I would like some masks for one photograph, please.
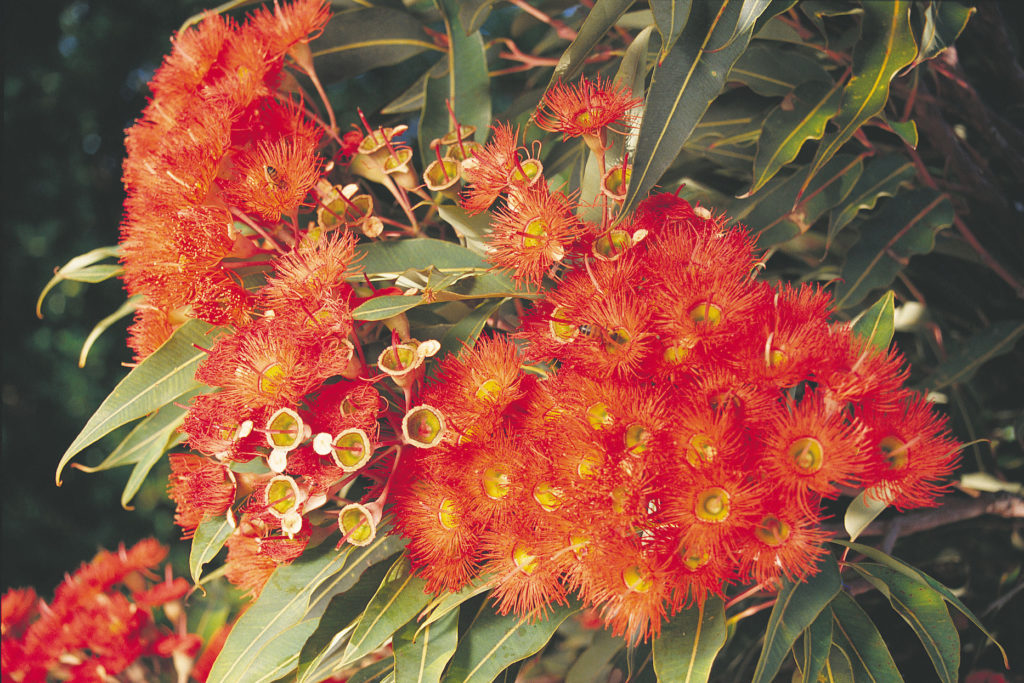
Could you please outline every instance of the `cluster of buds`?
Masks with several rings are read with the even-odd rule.
[[[5,681],[71,680],[86,683],[108,681],[123,673],[131,673],[131,680],[153,680],[167,677],[172,667],[178,670],[180,679],[187,677],[202,642],[198,636],[186,633],[185,616],[181,601],[191,586],[184,578],[172,578],[169,565],[165,578],[160,581],[152,572],[166,557],[167,549],[151,539],[114,553],[103,551],[64,580],[49,604],[38,598],[33,589],[10,589],[2,596],[2,634],[0,638],[0,663]],[[158,624],[156,608],[161,608],[167,624]]]

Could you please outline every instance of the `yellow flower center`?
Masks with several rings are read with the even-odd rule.
[[[539,216],[528,221],[523,229],[523,233],[522,244],[524,248],[536,248],[542,246],[546,240],[541,240],[547,236],[547,232],[549,228],[549,224]]]
[[[787,455],[802,474],[813,474],[821,469],[823,465],[823,447],[820,441],[811,437],[806,437],[795,440],[788,448]]]
[[[699,433],[692,436],[689,440],[686,455],[688,461],[693,467],[698,467],[702,464],[712,462],[717,455],[718,451],[711,437],[707,434]]]
[[[625,434],[625,443],[627,448],[631,453],[639,455],[647,451],[652,435],[642,424],[633,424],[628,427]]]
[[[698,495],[695,510],[696,515],[701,521],[712,523],[719,523],[724,521],[728,518],[730,510],[730,497],[727,491],[719,487],[712,487],[703,491]]]
[[[691,571],[695,571],[706,565],[710,562],[710,554],[707,552],[692,551],[688,549],[684,549],[682,553],[683,564]]]
[[[762,519],[755,531],[755,536],[762,542],[770,546],[775,547],[784,543],[789,537],[791,533],[791,529],[789,525],[774,515],[769,514]]]
[[[286,378],[286,372],[282,363],[276,361],[267,365],[260,371],[257,383],[257,388],[260,393],[269,396],[275,396],[283,384]]]
[[[558,488],[547,482],[541,482],[535,486],[533,493],[534,500],[546,511],[553,511],[561,506],[563,501],[562,496],[562,491]]]
[[[553,338],[558,342],[563,343],[567,343],[573,340],[579,333],[579,327],[566,321],[566,313],[565,309],[561,307],[556,307],[552,313],[549,322],[549,329]]]
[[[444,529],[451,530],[459,527],[459,517],[454,500],[448,498],[444,498],[439,505],[438,518],[439,522]]]
[[[711,325],[717,325],[722,320],[722,309],[717,305],[711,302],[702,302],[691,308],[689,312],[689,316],[693,322]]]
[[[878,444],[884,458],[892,470],[901,470],[908,466],[909,462],[909,445],[895,436],[891,435],[882,439]]]
[[[499,500],[508,494],[510,487],[509,478],[506,470],[500,466],[495,466],[485,470],[482,479],[482,485],[486,495],[493,500]]]
[[[339,514],[339,525],[343,534],[347,534],[347,542],[357,546],[367,545],[375,535],[375,528],[367,510],[363,506],[355,504],[344,507]]]
[[[525,545],[521,543],[517,543],[512,552],[512,559],[518,569],[527,575],[532,575],[537,569],[539,562],[536,556],[532,555]]]
[[[333,443],[332,453],[337,464],[348,472],[361,466],[369,456],[371,448],[368,437],[362,429],[350,429],[343,432],[336,437]]]
[[[476,397],[480,400],[493,403],[498,399],[503,389],[502,385],[495,379],[490,378],[480,384],[476,393]]]
[[[608,411],[607,405],[602,402],[598,402],[591,405],[586,412],[587,419],[592,428],[596,430],[600,430],[610,426],[613,422],[613,417]]]
[[[623,571],[622,576],[625,586],[629,591],[639,593],[648,593],[653,587],[653,578],[638,566],[635,565]]]

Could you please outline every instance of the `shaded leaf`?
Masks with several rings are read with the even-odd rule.
[[[633,0],[597,0],[587,14],[577,33],[576,37],[559,59],[547,87],[549,88],[558,81],[572,82],[582,73],[586,58],[628,8],[633,4]]]
[[[913,580],[903,574],[883,565],[868,563],[851,563],[852,567],[887,597],[894,608],[918,636],[936,669],[939,679],[945,683],[957,682],[960,663],[960,639],[945,603],[941,596],[930,587]]]
[[[397,64],[425,50],[439,50],[438,46],[429,40],[422,23],[413,15],[394,8],[381,6],[355,9],[335,13],[326,26],[322,35],[310,43],[319,79],[326,81],[339,80],[352,77],[375,68]]]
[[[837,129],[823,140],[811,164],[809,180],[856,132],[869,119],[882,111],[888,99],[890,81],[900,69],[912,62],[917,54],[917,48],[909,23],[909,3],[905,0],[864,0],[860,40],[854,48],[852,77],[844,89],[842,105],[834,121]]]
[[[692,0],[670,0],[666,2],[651,2],[651,8],[654,20],[662,39],[659,62],[663,61],[666,55],[671,51],[686,25],[691,10]]]
[[[83,449],[119,427],[158,409],[199,386],[194,377],[195,369],[207,353],[194,345],[207,346],[214,340],[213,326],[193,318],[177,329],[167,341],[128,373],[102,403],[63,455],[56,470],[56,481],[59,486],[61,473],[70,460]]]
[[[885,294],[874,304],[855,318],[852,325],[852,330],[857,337],[868,342],[875,348],[884,351],[888,348],[894,334],[894,293],[890,290]]]
[[[733,30],[723,42],[714,42],[709,44],[706,49],[711,52],[720,50],[728,46],[741,35],[751,33],[761,15],[769,6],[772,0],[742,0]]]
[[[884,640],[870,618],[848,594],[841,592],[835,596],[830,605],[833,617],[833,641],[848,656],[857,680],[884,681],[899,682],[903,679],[895,664]]]
[[[486,237],[491,231],[490,224],[490,217],[487,212],[470,216],[461,206],[445,204],[438,207],[438,212],[441,218],[457,232],[465,247],[482,257],[485,256],[487,246]]]
[[[560,624],[567,618],[579,610],[578,605],[554,606],[543,619],[536,619],[531,623],[530,618],[522,618],[512,614],[501,616],[486,604],[460,639],[443,680],[447,683],[461,683],[490,682],[508,666],[537,652],[546,644]]]
[[[489,575],[477,577],[457,592],[453,593],[443,593],[432,601],[424,611],[419,628],[422,628],[437,621],[459,607],[465,602],[476,596],[493,588],[493,576]]]
[[[924,23],[920,36],[920,48],[919,53],[914,63],[915,65],[933,58],[952,45],[963,29],[976,9],[951,0],[944,0],[940,2],[930,2],[924,8]]]
[[[824,678],[824,683],[856,683],[852,665],[850,659],[841,647],[832,645],[829,650],[827,660],[824,669],[821,674]],[[829,615],[831,618],[831,611]],[[823,680],[819,678],[818,681]]]
[[[653,643],[653,664],[659,680],[684,682],[705,681],[709,680],[711,668],[719,651],[726,641],[726,629],[724,604],[720,598],[712,597],[703,604],[680,611],[662,626],[661,634]]]
[[[898,136],[910,147],[916,149],[918,142],[918,133],[916,124],[912,119],[904,122],[888,121],[887,124],[897,136]]]
[[[1017,342],[1024,333],[1024,320],[1005,320],[997,322],[989,327],[972,335],[960,351],[950,356],[938,366],[925,383],[930,389],[938,389],[949,385],[968,381],[980,367],[992,359],[1012,351]]]
[[[394,636],[395,672],[396,683],[437,683],[455,651],[458,639],[458,619],[459,613],[457,609],[447,613],[444,617],[422,628],[416,621],[411,621],[396,632]]]
[[[36,314],[39,318],[43,318],[41,308],[44,300],[47,295],[56,285],[65,280],[92,283],[96,283],[118,275],[124,270],[117,264],[96,264],[108,258],[117,258],[120,253],[118,245],[98,248],[73,258],[57,270],[40,293],[36,305]]]
[[[144,445],[140,445],[139,452],[141,456],[135,464],[121,495],[121,506],[126,509],[132,509],[129,503],[142,486],[152,469],[168,450],[184,439],[184,435],[179,432],[180,425],[184,422],[185,413],[184,409],[171,423],[166,425],[161,433],[154,434],[154,438]],[[203,392],[198,390],[184,397],[189,399],[194,395]],[[169,411],[167,420],[174,414]]]
[[[234,529],[225,516],[218,516],[206,515],[196,529],[192,541],[189,558],[190,574],[194,583],[198,585],[202,574],[203,566],[214,558],[221,550]]]
[[[356,672],[346,679],[346,683],[384,683],[393,672],[395,667],[395,661],[393,657],[387,657],[367,665]]]
[[[753,683],[766,683],[772,680],[796,640],[805,629],[810,626],[839,591],[841,584],[837,563],[833,557],[827,556],[823,561],[819,572],[803,582],[797,583],[785,582],[773,607],[766,630],[763,648],[752,679]]]
[[[832,619],[830,610],[824,609],[803,634],[803,654],[801,662],[802,677],[803,683],[817,683],[819,674],[825,666],[830,656],[832,637]]]
[[[359,265],[370,279],[393,279],[409,269],[423,270],[432,266],[440,273],[477,270],[484,272],[489,270],[490,266],[481,255],[457,244],[441,240],[425,238],[419,238],[382,242],[374,242],[356,245],[356,256],[360,258]]]
[[[98,322],[90,332],[83,344],[79,355],[78,364],[80,368],[84,367],[90,350],[95,341],[112,325],[119,320],[135,312],[143,300],[143,295],[136,294],[131,296],[120,305],[115,311]]]
[[[852,221],[860,211],[873,209],[879,197],[885,196],[890,197],[895,196],[900,187],[908,185],[916,175],[916,171],[911,161],[901,155],[891,155],[872,159],[868,162],[862,174],[844,202],[830,213],[828,232],[829,243],[838,232]]]
[[[729,73],[728,80],[744,84],[759,95],[780,97],[788,94],[801,84],[812,82],[832,83],[832,79],[820,63],[811,58],[797,52],[780,50],[774,44],[755,39],[735,63]]]
[[[487,20],[495,0],[460,0],[458,16],[461,24],[467,34],[471,34],[479,30]]]
[[[836,307],[841,308],[856,305],[873,289],[889,286],[911,255],[928,253],[933,249],[935,234],[952,223],[953,209],[947,197],[930,190],[917,190],[898,195],[887,202],[884,207],[861,226],[861,237],[848,252],[842,268],[842,281],[836,286]]]
[[[426,84],[429,78],[441,78],[446,74],[447,62],[446,57],[441,57],[431,68],[426,71],[408,88],[401,94],[386,105],[380,110],[382,114],[388,115],[409,113],[421,110],[424,104]]]
[[[505,300],[501,299],[496,301],[486,301],[480,304],[476,309],[453,325],[440,341],[441,347],[439,358],[448,353],[457,353],[465,345],[472,347],[482,331],[487,321],[497,310]]]
[[[610,630],[604,629],[595,632],[592,643],[579,656],[566,675],[565,683],[589,683],[600,680],[605,680],[610,670],[611,662],[626,644],[624,638],[613,636]]]

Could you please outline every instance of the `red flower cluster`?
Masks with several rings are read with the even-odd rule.
[[[49,604],[39,600],[32,589],[11,589],[2,596],[2,633],[0,651],[4,681],[46,681],[54,677],[67,681],[104,683],[133,665],[141,667],[138,674],[156,679],[160,671],[151,669],[146,676],[146,665],[162,670],[167,668],[156,659],[182,655],[190,662],[202,643],[199,637],[185,632],[184,613],[178,600],[187,593],[190,584],[183,578],[172,579],[169,573],[164,581],[154,582],[149,571],[157,567],[167,555],[167,549],[150,539],[114,553],[102,551],[90,562],[65,579]],[[154,619],[154,610],[158,606],[172,619],[174,629],[158,625]]]
[[[822,554],[821,500],[860,486],[900,509],[932,504],[956,462],[958,447],[923,397],[902,387],[907,374],[899,353],[880,351],[856,337],[847,324],[830,323],[831,296],[814,285],[774,286],[754,278],[759,266],[748,234],[669,194],[647,199],[620,230],[623,240],[608,231],[567,247],[567,254],[585,264],[572,270],[525,317],[519,343],[491,338],[445,362],[439,378],[421,395],[430,437],[409,439],[422,450],[396,486],[395,516],[417,570],[434,590],[456,590],[478,576],[491,576],[501,610],[534,615],[576,591],[583,602],[596,607],[615,632],[637,637],[657,634],[664,617],[737,583],[770,584],[783,576],[797,581],[813,573]],[[617,249],[599,248],[602,237]]]
[[[303,71],[309,63],[307,41],[322,30],[329,16],[324,0],[298,0],[290,5],[258,10],[243,26],[211,13],[197,27],[178,34],[172,51],[151,81],[153,97],[140,120],[128,131],[123,180],[128,194],[122,231],[122,256],[125,284],[130,294],[142,294],[146,299],[137,312],[130,343],[139,360],[155,350],[184,319],[195,316],[216,324],[237,323],[245,318],[248,294],[226,260],[272,251],[275,241],[293,243],[297,209],[320,176],[321,164],[316,152],[321,132],[300,106],[282,94],[290,78],[283,71],[286,54]],[[290,223],[291,232],[282,225],[282,216]]]

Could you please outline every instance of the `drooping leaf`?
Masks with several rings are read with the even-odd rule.
[[[860,492],[850,503],[844,516],[844,527],[850,537],[851,541],[855,540],[885,509],[891,501],[886,499],[881,491],[875,490],[870,495],[865,491]]]
[[[948,198],[933,191],[921,189],[898,195],[889,200],[883,208],[862,225],[860,239],[848,252],[842,268],[842,281],[836,286],[836,304],[839,309],[856,305],[873,289],[889,286],[911,255],[929,253],[934,247],[935,233],[952,224],[953,210]]]
[[[487,212],[471,216],[461,206],[445,204],[438,207],[439,216],[455,230],[468,249],[481,256],[485,256],[486,246],[486,237],[490,232],[490,218]]]
[[[192,541],[189,559],[190,574],[194,583],[198,585],[202,574],[203,566],[214,558],[221,550],[234,529],[225,516],[218,516],[206,515],[196,529]]]
[[[885,294],[874,304],[855,318],[852,325],[852,329],[855,335],[865,341],[878,350],[887,350],[891,341],[894,331],[894,293],[890,290]]]
[[[152,469],[160,460],[166,452],[184,439],[184,435],[179,432],[179,428],[183,421],[186,413],[182,410],[175,419],[165,426],[162,433],[163,439],[159,440],[160,434],[154,434],[155,438],[149,441],[139,449],[140,457],[134,465],[121,495],[121,506],[126,509],[132,509],[130,503],[145,481]],[[195,394],[202,393],[202,388],[181,397],[188,400]],[[169,413],[166,419],[171,419],[173,413]],[[161,415],[159,411],[154,417]]]
[[[100,282],[120,274],[124,270],[117,264],[98,264],[98,262],[109,258],[116,258],[120,255],[119,246],[110,246],[95,249],[75,257],[58,269],[40,293],[36,305],[36,315],[42,319],[42,305],[45,298],[56,285],[65,280],[92,283]]]
[[[398,551],[403,543],[379,529],[377,538],[365,547],[347,547],[335,552],[332,543],[326,542],[314,549],[307,549],[300,558],[290,565],[280,566],[271,576],[258,598],[235,624],[209,674],[208,681],[225,683],[244,680],[248,682],[276,680],[295,667],[303,644],[314,631],[331,598],[353,586],[366,568]]]
[[[467,34],[471,34],[479,30],[487,20],[495,0],[461,0],[459,4],[459,20],[464,29]]]
[[[779,50],[775,45],[766,41],[753,40],[748,48],[739,58],[733,66],[728,77],[728,81],[742,83],[759,95],[781,97],[787,95],[801,84],[812,82],[832,83],[832,79],[820,63],[809,57],[797,52]]]
[[[887,124],[895,134],[901,138],[909,147],[916,149],[919,139],[916,123],[912,119],[904,122],[892,121],[887,121]]]
[[[803,635],[801,667],[803,683],[817,683],[819,674],[825,666],[830,654],[832,639],[832,623],[831,612],[825,608],[818,616],[810,626],[804,631]]]
[[[386,295],[373,298],[365,302],[352,311],[354,320],[371,321],[385,320],[425,303],[423,295]]]
[[[910,28],[909,15],[910,3],[906,0],[864,0],[860,40],[854,48],[852,77],[843,91],[843,100],[838,114],[833,121],[837,129],[822,141],[810,166],[810,179],[856,132],[869,119],[882,111],[888,99],[890,81],[900,69],[911,63],[917,54],[917,46]]]
[[[763,131],[759,139],[753,170],[753,181],[748,194],[754,194],[783,167],[795,159],[804,143],[810,139],[818,139],[823,135],[826,123],[838,110],[841,94],[841,82],[830,84],[819,81],[811,81],[797,87],[791,98],[787,98],[788,108],[779,107],[771,113],[765,121]]]
[[[430,605],[425,609],[420,621],[420,629],[435,622],[460,607],[464,603],[474,597],[493,588],[493,575],[479,576],[457,592],[451,593],[443,593],[432,601]]]
[[[960,639],[943,598],[929,586],[913,580],[903,574],[883,565],[871,563],[851,563],[852,567],[886,596],[893,607],[918,636],[936,669],[939,679],[945,683],[957,682],[960,663]]]
[[[706,50],[713,52],[726,48],[740,36],[752,32],[763,12],[767,9],[773,0],[741,0],[739,12],[731,33],[726,36],[723,42],[717,42],[718,37],[716,34],[716,41],[707,44]]]
[[[915,65],[935,57],[953,44],[976,9],[952,0],[944,0],[940,2],[930,2],[923,8],[924,24],[921,31],[919,53],[915,61]]]
[[[650,4],[655,23],[662,39],[659,62],[663,61],[675,45],[687,22],[691,11],[692,0],[671,0],[667,2],[654,2]]]
[[[597,0],[578,29],[576,37],[559,59],[547,88],[559,81],[567,83],[575,81],[582,72],[586,59],[594,48],[607,34],[626,10],[633,4],[633,0]]]
[[[194,318],[181,326],[166,342],[134,368],[114,389],[99,407],[61,458],[56,471],[56,481],[59,486],[62,471],[71,459],[85,448],[119,427],[158,409],[199,386],[194,377],[195,369],[207,353],[195,346],[209,346],[214,340],[214,327]]]
[[[310,43],[318,76],[321,80],[330,81],[353,77],[372,69],[397,64],[425,50],[439,50],[438,46],[430,41],[423,29],[423,24],[411,14],[391,7],[378,6],[347,10],[335,13],[326,26],[322,35]]]
[[[423,110],[426,86],[429,78],[439,79],[445,76],[447,67],[447,57],[441,57],[432,67],[424,72],[412,85],[381,109],[381,113],[386,115],[410,113]]]
[[[842,648],[832,645],[829,651],[825,667],[821,674],[824,678],[823,683],[857,683],[857,679],[855,678],[852,665],[849,657]],[[819,678],[815,683],[823,680]],[[831,618],[831,611],[829,615]]]
[[[868,162],[860,178],[842,204],[834,209],[830,214],[828,230],[828,241],[831,242],[835,235],[852,221],[860,211],[873,209],[879,197],[894,197],[900,188],[909,184],[917,174],[911,161],[902,156],[895,154],[872,159]]]
[[[566,674],[565,683],[589,683],[607,678],[611,663],[616,656],[626,645],[625,640],[621,637],[612,636],[611,631],[606,628],[595,632],[592,643],[581,654]]]
[[[780,591],[771,613],[765,635],[764,644],[752,679],[753,683],[766,683],[772,680],[796,640],[805,629],[810,626],[839,591],[841,584],[837,563],[833,557],[829,556],[823,560],[819,573],[805,581],[798,583],[786,582]]]
[[[131,296],[127,299],[111,314],[100,320],[93,328],[83,343],[79,356],[78,365],[80,368],[84,367],[90,350],[94,343],[108,328],[119,320],[135,312],[141,303],[143,299],[142,295],[136,295]]]
[[[930,389],[939,389],[955,383],[962,383],[968,381],[980,367],[993,358],[1010,352],[1024,333],[1024,320],[1004,320],[996,323],[972,335],[960,351],[950,356],[938,366],[931,376],[924,381]]]
[[[711,597],[703,604],[680,611],[662,626],[661,634],[653,643],[653,665],[659,680],[686,683],[708,680],[714,660],[726,639],[726,629],[724,603],[718,597]]]
[[[395,633],[393,642],[395,658],[395,683],[438,683],[444,670],[455,651],[458,639],[458,621],[459,611],[455,609],[438,620],[422,628],[415,620],[409,622]]]
[[[394,680],[394,675],[395,661],[393,655],[367,665],[347,678],[346,683],[387,683]]]
[[[833,599],[830,605],[833,617],[833,640],[849,658],[856,680],[889,681],[896,683],[904,681],[893,660],[886,643],[870,618],[856,602],[845,592],[839,592]]]
[[[513,614],[502,616],[496,613],[492,607],[485,604],[466,632],[461,637],[444,678],[445,683],[489,683],[508,666],[533,654],[543,647],[563,621],[579,610],[579,605],[556,606],[542,619],[521,618]]]

